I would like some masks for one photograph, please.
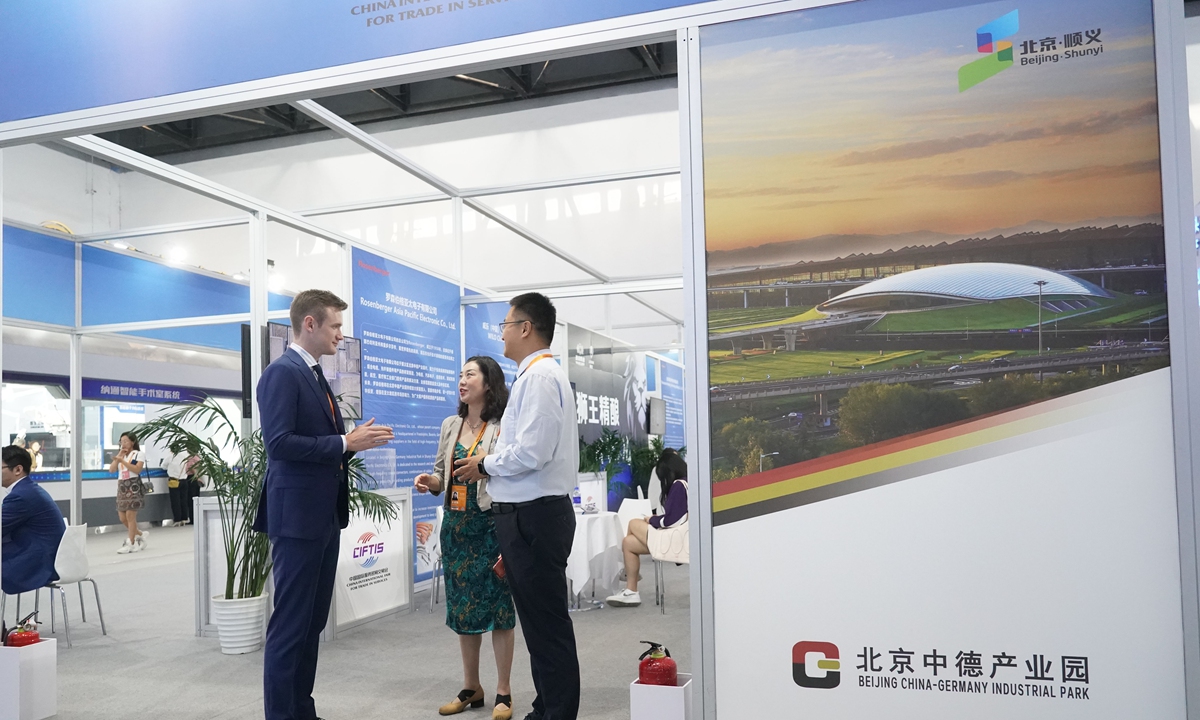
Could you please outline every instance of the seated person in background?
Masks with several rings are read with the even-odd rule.
[[[18,594],[42,587],[58,578],[54,565],[59,544],[65,531],[63,516],[47,492],[28,477],[33,462],[28,450],[14,446],[9,446],[0,451],[3,466],[0,470],[0,482],[9,491],[0,508],[0,529],[2,536],[0,547],[0,588],[7,594]]]
[[[640,555],[649,554],[647,538],[651,528],[659,529],[673,527],[686,519],[688,511],[687,482],[687,465],[675,449],[668,448],[663,451],[655,468],[662,490],[663,514],[630,520],[627,533],[622,545],[627,585],[625,590],[606,599],[607,605],[620,607],[641,605],[638,587],[640,564]]]

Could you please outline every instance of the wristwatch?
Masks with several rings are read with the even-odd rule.
[[[486,459],[485,455],[480,461],[477,466],[480,473],[485,477],[490,477],[489,473],[485,470],[484,463]]]

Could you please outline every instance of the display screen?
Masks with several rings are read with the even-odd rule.
[[[344,337],[335,355],[322,356],[319,362],[337,400],[343,416],[349,419],[362,419],[361,342],[356,338]],[[277,323],[267,323],[267,355],[268,363],[273,362],[282,356],[292,342],[292,331],[290,326]]]

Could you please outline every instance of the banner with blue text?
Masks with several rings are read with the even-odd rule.
[[[510,306],[505,301],[464,306],[464,334],[466,357],[481,355],[489,356],[496,360],[504,372],[506,384],[510,387],[517,377],[518,364],[503,356],[504,346],[500,338],[501,326]]]
[[[354,335],[362,341],[362,388],[364,417],[394,428],[395,440],[386,447],[362,453],[368,470],[384,487],[409,486],[416,475],[433,469],[442,420],[456,412],[459,359],[459,287],[408,267],[355,248],[353,255]],[[415,581],[430,579],[437,554],[436,511],[440,498],[413,494],[413,520],[416,537]]]

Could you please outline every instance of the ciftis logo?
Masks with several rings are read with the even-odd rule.
[[[384,544],[381,539],[377,541],[376,536],[370,532],[365,532],[358,540],[353,550],[352,557],[355,562],[362,568],[369,568],[378,562],[380,556],[383,552],[384,548]]]
[[[840,682],[840,657],[838,647],[832,643],[815,641],[802,641],[793,646],[793,678],[795,683],[802,687],[824,689],[836,688]],[[820,655],[814,665],[806,664],[806,658],[810,655]]]
[[[1017,9],[982,26],[976,30],[977,52],[988,54],[961,67],[958,72],[959,91],[962,92],[994,76],[1014,64],[1013,42],[1004,39],[1015,35],[1019,29],[1019,18]]]

